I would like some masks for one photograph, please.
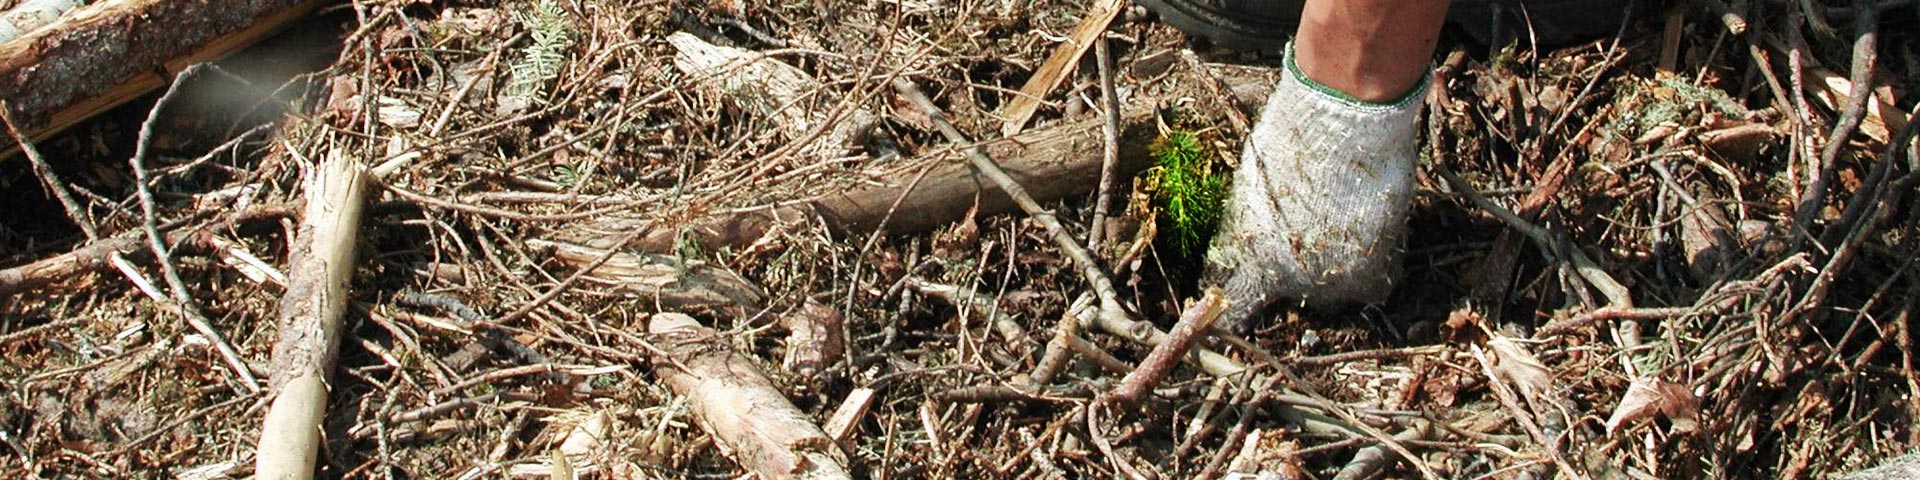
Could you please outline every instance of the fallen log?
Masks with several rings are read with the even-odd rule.
[[[826,194],[776,208],[716,214],[689,220],[670,219],[626,246],[649,252],[672,252],[677,242],[689,242],[710,249],[746,246],[761,238],[777,223],[821,216],[837,234],[858,234],[884,226],[891,233],[914,233],[940,227],[963,217],[978,197],[981,216],[1015,211],[1015,202],[965,161],[966,152],[947,152],[917,161],[908,162],[874,178],[885,184]],[[1037,201],[1048,202],[1094,190],[1102,165],[1102,121],[1097,119],[1035,130],[1020,135],[985,142],[982,146]],[[1151,109],[1137,106],[1123,110],[1121,148],[1117,177],[1131,176],[1150,164],[1147,148],[1156,136]],[[642,219],[608,218],[555,233],[556,239],[601,248],[614,248],[612,231],[632,231],[650,222]],[[921,168],[931,169],[914,188],[908,188]]]
[[[355,268],[355,248],[368,185],[365,168],[355,159],[335,151],[312,170],[306,192],[306,211],[295,238],[288,272],[289,280],[281,300],[278,324],[279,337],[272,356],[269,386],[272,401],[264,422],[256,458],[256,476],[263,479],[312,478],[321,438],[320,424],[325,415],[328,393],[327,381],[336,358],[341,337],[341,321],[347,308],[350,281]]]
[[[40,139],[163,86],[173,75],[194,64],[216,60],[260,40],[333,0],[106,0],[69,12],[51,25],[42,26],[0,46],[0,98],[6,98],[31,139]]]
[[[712,329],[702,327],[692,318],[678,313],[663,313],[652,316],[648,328],[666,354],[655,362],[655,373],[677,394],[686,397],[698,423],[714,440],[716,445],[744,469],[762,479],[828,479],[851,478],[833,440],[794,406],[751,360],[733,351]]]

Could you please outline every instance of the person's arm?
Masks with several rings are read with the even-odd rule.
[[[1266,305],[1284,299],[1322,305],[1385,302],[1397,278],[1408,222],[1417,156],[1417,122],[1432,51],[1449,2],[1442,0],[1308,0],[1298,34],[1286,57],[1287,66],[1244,145],[1223,220],[1209,252],[1202,282],[1220,286],[1233,302],[1217,324],[1239,326]]]
[[[1362,101],[1384,103],[1398,99],[1414,88],[1429,71],[1430,60],[1449,5],[1448,0],[1308,0],[1305,5],[1294,47],[1297,65],[1308,78]]]

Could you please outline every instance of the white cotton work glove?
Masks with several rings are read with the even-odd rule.
[[[1233,304],[1218,323],[1235,328],[1270,303],[1284,299],[1314,305],[1382,302],[1398,276],[1412,194],[1416,158],[1416,123],[1428,83],[1425,79],[1401,100],[1386,105],[1360,101],[1306,78],[1295,65],[1292,48],[1288,48],[1281,80],[1269,98],[1247,140],[1234,179],[1221,226],[1207,253],[1203,285],[1220,285]]]

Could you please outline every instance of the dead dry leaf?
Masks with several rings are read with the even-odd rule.
[[[1492,370],[1513,384],[1531,401],[1539,401],[1541,395],[1549,391],[1553,382],[1551,371],[1521,345],[1497,333],[1491,333],[1487,344],[1495,355],[1496,362]]]
[[[1616,433],[1621,427],[1630,423],[1652,418],[1657,414],[1666,416],[1671,422],[1673,433],[1688,433],[1697,430],[1699,399],[1683,385],[1651,378],[1644,378],[1633,382],[1604,425],[1610,435]]]

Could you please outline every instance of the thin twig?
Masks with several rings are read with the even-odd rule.
[[[75,317],[62,320],[58,320],[8,333],[0,336],[0,349],[6,348],[17,342],[25,340],[50,330],[61,329],[85,324],[91,321],[85,317]]]
[[[1022,186],[995,163],[979,145],[970,140],[947,120],[943,112],[916,86],[904,78],[894,78],[893,87],[923,110],[950,142],[961,145],[973,145],[968,150],[973,166],[992,181],[1032,218],[1043,225],[1056,245],[1077,264],[1101,301],[1101,316],[1117,315],[1125,317],[1111,280],[1093,257],[1067,230],[1054,215],[1031,197]]]
[[[172,263],[166,237],[160,232],[153,195],[148,185],[149,181],[145,161],[150,152],[155,127],[162,111],[177,95],[186,81],[204,69],[204,64],[196,64],[178,74],[168,89],[151,109],[138,134],[135,153],[128,161],[136,178],[136,192],[143,212],[142,228],[145,232],[149,247],[161,269],[172,298],[190,326],[209,340],[250,393],[257,392],[262,388],[246,363],[237,352],[213,327],[192,297],[188,294],[189,290]]]
[[[1128,478],[1134,480],[1144,480],[1148,478],[1135,469],[1130,458],[1119,456],[1113,448],[1112,444],[1106,437],[1099,423],[1099,412],[1103,405],[1107,403],[1106,398],[1102,397],[1088,404],[1086,411],[1086,420],[1089,437],[1102,454],[1122,473]]]
[[[1487,353],[1478,346],[1472,346],[1471,355],[1477,360],[1488,380],[1489,385],[1499,403],[1513,413],[1513,417],[1528,434],[1545,449],[1548,456],[1567,478],[1579,479],[1584,478],[1574,469],[1561,452],[1551,446],[1555,443],[1531,416],[1527,415],[1512,387],[1501,381],[1496,373]]]
[[[89,218],[84,208],[75,200],[62,181],[25,133],[19,127],[11,112],[11,104],[0,99],[0,121],[4,121],[10,133],[32,164],[32,170],[42,183],[58,200],[68,216],[82,231],[90,242],[99,239],[98,231]]]
[[[1837,174],[1839,153],[1844,149],[1866,115],[1867,106],[1872,96],[1874,67],[1877,62],[1877,28],[1876,9],[1872,5],[1873,0],[1857,0],[1856,4],[1862,7],[1857,25],[1858,35],[1854,44],[1851,77],[1852,87],[1846,106],[1826,140],[1816,166],[1808,170],[1811,176],[1808,187],[1802,192],[1793,218],[1798,229],[1809,230],[1823,206],[1829,185]],[[1829,232],[1821,238],[1830,244],[1841,236],[1834,232]]]
[[[1506,208],[1494,203],[1476,190],[1473,186],[1443,165],[1436,165],[1436,169],[1449,184],[1466,195],[1475,204],[1535,241],[1542,248],[1571,263],[1577,273],[1608,298],[1609,306],[1621,308],[1632,308],[1630,292],[1591,260],[1578,248],[1564,245],[1545,229],[1528,222]]]
[[[588,276],[588,274],[609,261],[621,252],[621,248],[609,248],[593,261],[582,267],[553,288],[512,312],[502,316],[490,323],[494,325],[503,326],[528,314],[556,298],[577,283]],[[612,245],[626,245],[635,238],[639,238],[652,230],[651,224],[630,232],[617,241]]]
[[[1069,306],[1055,326],[1054,337],[1049,341],[1029,378],[1031,386],[1043,386],[1049,384],[1059,372],[1072,358],[1074,352],[1072,341],[1078,338],[1083,328],[1083,318],[1094,308],[1091,298],[1083,294]]]
[[[1884,188],[1876,198],[1858,198],[1857,202],[1870,202],[1864,209],[1860,222],[1848,231],[1799,301],[1783,316],[1783,320],[1792,320],[1814,311],[1824,304],[1831,287],[1848,270],[1861,245],[1872,235],[1881,218],[1877,218],[1893,207],[1897,196],[1902,193],[1903,188]],[[1903,148],[1916,135],[1916,121],[1906,125],[1893,139],[1882,162],[1895,162]],[[1920,114],[1920,105],[1916,105],[1915,112]],[[1881,177],[1892,177],[1890,173]]]
[[[1702,312],[1698,309],[1691,307],[1637,308],[1603,307],[1567,320],[1552,322],[1536,331],[1532,338],[1544,338],[1571,333],[1575,330],[1594,323],[1611,320],[1653,320],[1687,316]]]
[[[1265,382],[1263,386],[1255,391],[1253,398],[1246,403],[1236,424],[1228,433],[1223,443],[1204,467],[1194,478],[1215,478],[1214,474],[1224,467],[1228,458],[1237,450],[1236,444],[1243,439],[1256,414],[1262,410],[1262,406],[1271,400],[1275,392],[1281,391],[1279,383],[1287,377],[1283,375],[1274,375]]]

